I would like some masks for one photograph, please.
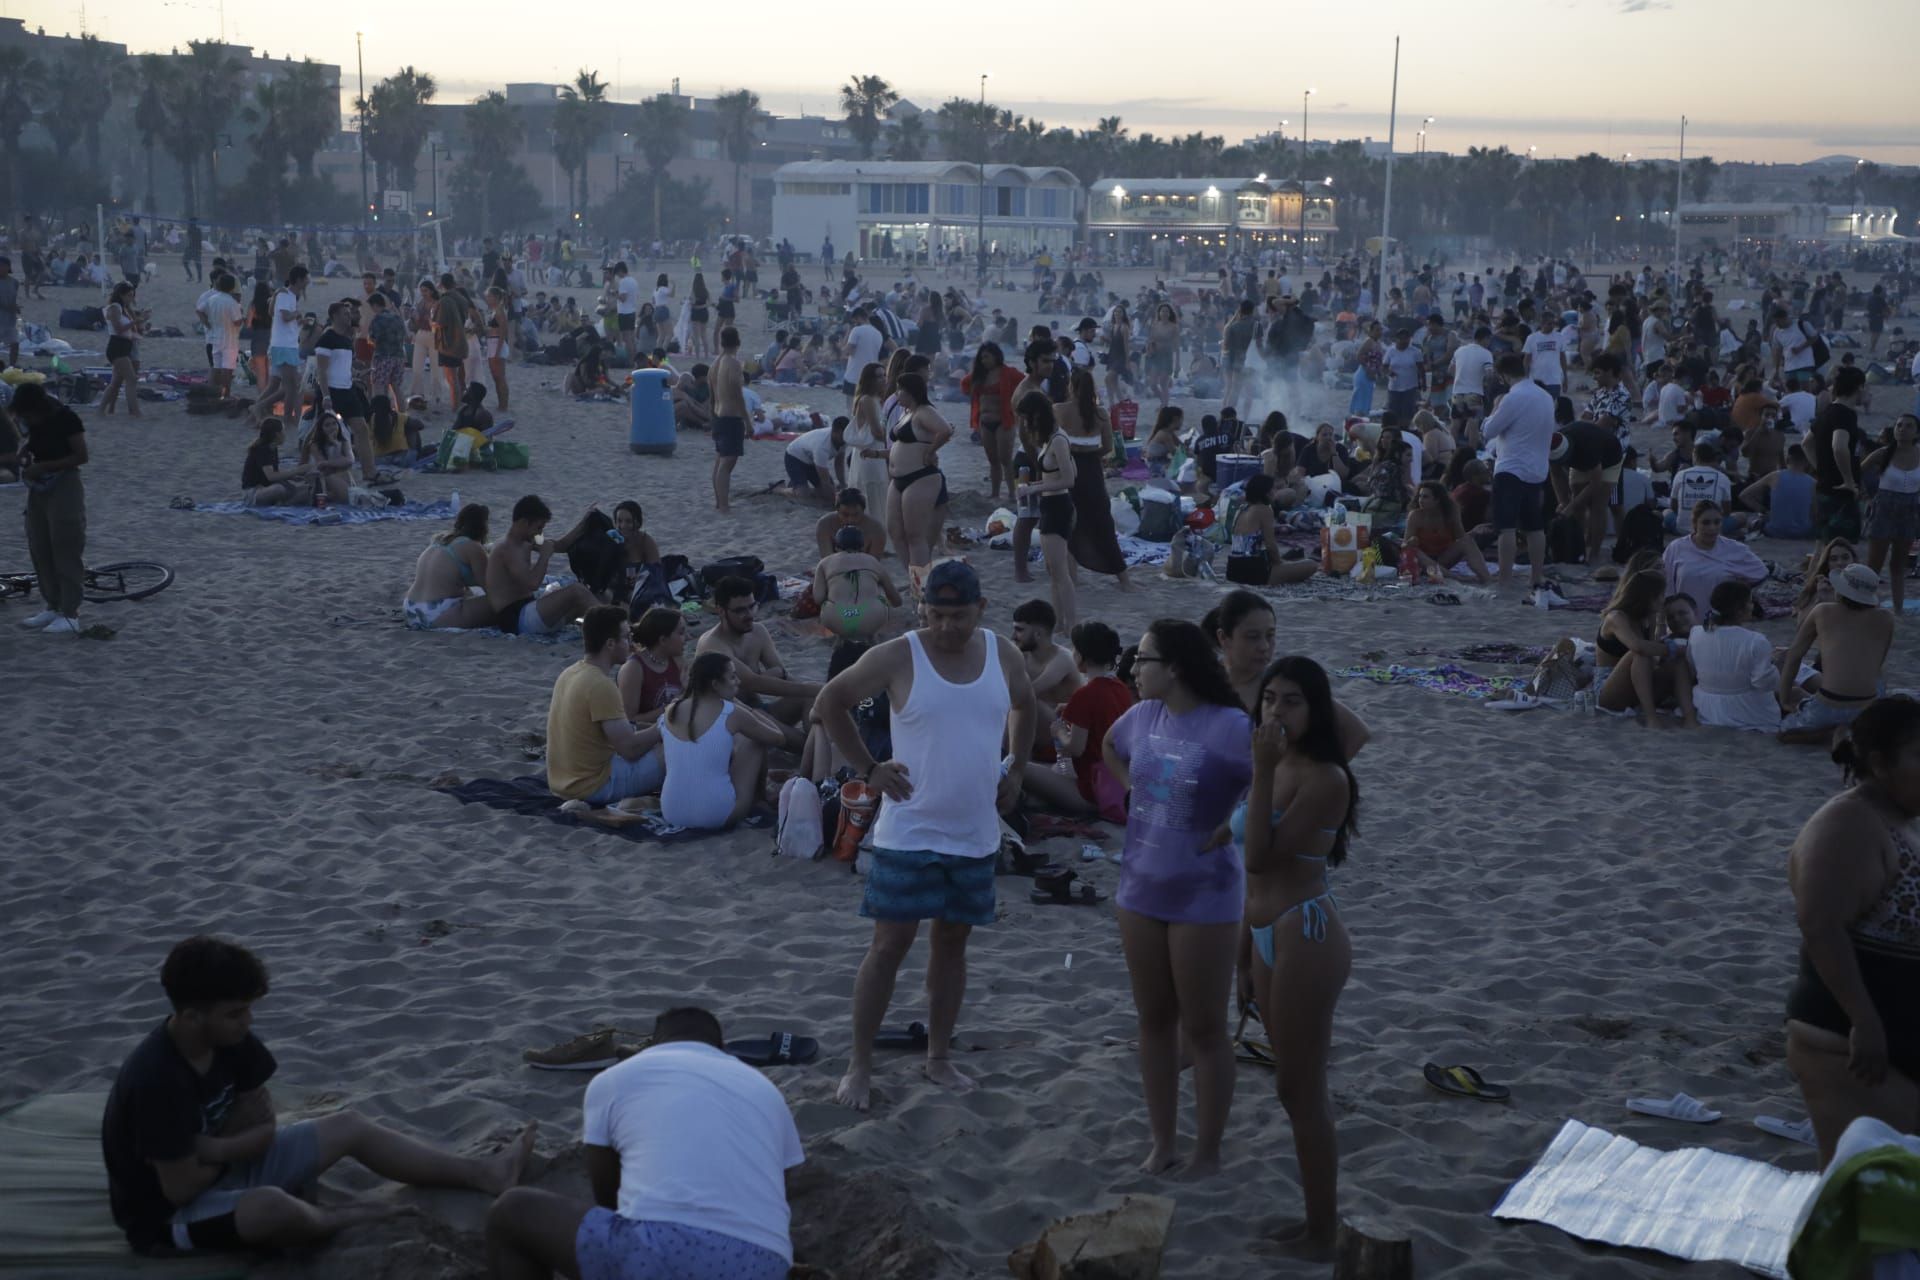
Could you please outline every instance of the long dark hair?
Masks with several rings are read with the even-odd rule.
[[[996,368],[1005,368],[1006,364],[1004,353],[997,343],[984,340],[976,351],[970,373],[970,380],[974,396],[997,393],[997,388],[989,389],[983,386],[983,380],[989,371],[983,367],[982,359],[990,353],[996,358]]]
[[[249,304],[249,328],[270,327],[272,322],[272,291],[265,280],[259,280],[255,282],[253,294]]]
[[[1028,447],[1037,453],[1044,448],[1056,430],[1056,420],[1051,401],[1043,391],[1035,390],[1023,396],[1016,407],[1020,428],[1028,436]]]
[[[725,653],[714,651],[698,655],[687,669],[684,689],[669,710],[669,720],[675,715],[682,704],[690,706],[685,724],[690,734],[699,698],[710,694],[732,665],[733,658]]]
[[[1069,393],[1078,413],[1082,435],[1087,434],[1096,429],[1099,410],[1095,381],[1090,370],[1083,366],[1074,369],[1069,378]]]
[[[484,544],[487,538],[490,509],[486,505],[477,503],[465,503],[457,512],[450,532],[441,536],[437,539],[443,546],[460,537],[465,537],[475,542]]]
[[[1147,630],[1156,642],[1160,657],[1199,702],[1242,710],[1242,705],[1229,680],[1211,641],[1198,625],[1184,619],[1162,618],[1151,623]]]
[[[1842,767],[1849,781],[1860,781],[1869,777],[1868,764],[1876,757],[1883,768],[1909,740],[1920,734],[1920,702],[1903,694],[1877,699],[1864,708],[1839,738],[1832,750],[1831,759]]]
[[[1299,687],[1308,705],[1307,731],[1290,744],[1310,760],[1338,765],[1347,779],[1349,798],[1348,809],[1339,826],[1327,858],[1328,866],[1338,866],[1345,858],[1349,833],[1358,833],[1357,812],[1360,801],[1359,788],[1340,741],[1336,708],[1326,671],[1313,659],[1296,654],[1277,658],[1261,675],[1253,704],[1253,723],[1261,723],[1265,689],[1275,677],[1287,679]]]
[[[1246,618],[1256,612],[1265,612],[1271,616],[1275,612],[1268,601],[1254,592],[1242,588],[1229,591],[1204,618],[1200,624],[1211,646],[1217,635],[1232,635]]]

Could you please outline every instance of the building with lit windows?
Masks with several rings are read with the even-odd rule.
[[[1683,204],[1680,214],[1679,239],[1683,248],[1729,248],[1751,243],[1782,245],[1816,243],[1831,246],[1896,238],[1897,209],[1886,205],[1842,205],[1807,203],[1721,203]]]
[[[1065,249],[1075,242],[1083,194],[1077,178],[1066,169],[945,161],[822,161],[795,161],[774,172],[773,235],[807,254],[817,253],[824,239],[831,239],[837,256],[850,251],[861,259],[905,258],[940,251],[974,254],[983,230],[989,250],[1024,255],[1040,248]]]
[[[1136,250],[1152,255],[1169,244],[1230,250],[1270,248],[1294,249],[1303,237],[1310,248],[1324,246],[1337,229],[1335,196],[1329,181],[1301,183],[1294,180],[1269,180],[1263,175],[1253,178],[1099,178],[1090,191],[1087,224],[1088,243],[1098,252],[1128,256]]]

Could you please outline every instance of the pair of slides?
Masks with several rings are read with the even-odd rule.
[[[804,1065],[812,1063],[820,1053],[817,1039],[778,1031],[762,1038],[726,1042],[727,1052],[751,1066]],[[875,1036],[874,1047],[881,1050],[920,1051],[929,1047],[930,1035],[926,1024],[916,1021],[903,1028],[884,1029]]]
[[[1422,1070],[1428,1084],[1443,1093],[1485,1101],[1508,1101],[1512,1091],[1506,1086],[1488,1082],[1472,1067],[1457,1065],[1444,1067],[1429,1061]],[[1723,1118],[1722,1114],[1682,1091],[1669,1099],[1631,1098],[1625,1103],[1629,1110],[1652,1117],[1696,1124],[1712,1124]],[[1770,1135],[1809,1146],[1817,1146],[1809,1119],[1791,1121],[1764,1115],[1756,1117],[1754,1125]]]

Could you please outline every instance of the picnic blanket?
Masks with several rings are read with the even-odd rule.
[[[1406,651],[1409,655],[1434,657],[1454,661],[1478,662],[1487,664],[1536,666],[1547,657],[1550,651],[1547,647],[1522,645],[1509,642],[1488,642],[1468,645],[1457,649],[1437,649],[1420,646],[1411,647]]]
[[[680,827],[666,822],[656,814],[616,826],[596,821],[584,815],[562,811],[563,800],[550,793],[544,775],[529,775],[513,779],[479,778],[453,786],[433,788],[465,804],[476,804],[529,817],[540,817],[565,825],[586,827],[637,842],[674,843],[701,838],[711,832]],[[764,827],[770,825],[766,815],[757,811],[742,822],[742,827]]]
[[[1791,1173],[1760,1162],[1702,1148],[1662,1152],[1569,1118],[1536,1164],[1510,1188],[1491,1212],[1496,1218],[1547,1223],[1580,1238],[1626,1247],[1645,1248],[1692,1261],[1728,1261],[1770,1277],[1788,1277],[1787,1254],[1798,1216],[1820,1178],[1814,1173]]]
[[[240,501],[196,503],[178,509],[215,514],[247,514],[263,520],[295,525],[359,525],[382,521],[451,520],[455,513],[450,501],[442,499],[430,502],[411,502],[379,508],[332,505],[324,509],[302,506],[252,506]]]
[[[1333,674],[1343,678],[1364,680],[1383,685],[1411,685],[1431,691],[1484,700],[1508,694],[1526,684],[1526,678],[1511,676],[1486,676],[1451,663],[1430,667],[1407,666],[1397,663],[1385,665],[1366,665],[1337,668]]]

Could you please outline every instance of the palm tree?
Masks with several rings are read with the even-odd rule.
[[[180,85],[181,99],[179,150],[175,151],[184,168],[197,170],[202,157],[208,165],[208,199],[217,199],[218,139],[234,115],[239,98],[243,66],[226,44],[216,41],[189,41]],[[197,212],[190,202],[189,213]]]
[[[419,151],[425,143],[428,130],[425,108],[438,91],[433,77],[408,66],[377,84],[366,100],[358,105],[365,118],[367,152],[376,165],[376,175],[382,187],[413,189]]]
[[[479,225],[484,229],[492,230],[492,192],[498,181],[511,168],[522,128],[518,109],[510,103],[502,92],[492,91],[475,99],[472,107],[465,115],[465,129],[470,150],[469,162],[480,172],[481,216]]]
[[[111,105],[117,78],[116,71],[123,63],[112,57],[107,47],[95,34],[84,34],[68,50],[59,67],[55,91],[60,127],[75,129],[85,140],[89,161],[97,173],[101,168],[101,132],[104,119]],[[51,133],[55,122],[50,119],[47,124]]]
[[[661,238],[660,198],[668,167],[680,149],[686,126],[686,109],[672,96],[660,95],[640,103],[635,116],[633,129],[646,162],[652,186],[654,239]]]
[[[885,79],[876,75],[855,75],[840,90],[840,103],[850,131],[860,146],[862,159],[871,159],[882,129],[882,117],[899,102],[899,95]]]
[[[319,65],[308,59],[304,59],[276,84],[279,98],[281,141],[300,178],[311,179],[314,175],[314,156],[341,127],[338,92],[329,87]]]
[[[169,110],[174,94],[173,82],[175,77],[173,64],[160,54],[143,54],[138,57],[136,76],[137,92],[134,108],[134,122],[145,152],[146,168],[146,204],[150,211],[156,206],[155,157],[171,132]]]
[[[286,137],[287,118],[294,94],[290,93],[286,82],[263,81],[255,84],[250,101],[240,112],[240,118],[252,129],[251,146],[255,157],[249,168],[248,184],[265,190],[270,223],[279,225],[284,175],[288,160]]]
[[[920,113],[903,117],[896,125],[890,143],[889,158],[898,161],[916,161],[924,158],[928,142],[925,119]]]
[[[45,84],[46,74],[42,63],[19,48],[0,48],[0,151],[4,156],[6,191],[0,207],[7,211],[9,223],[17,224],[19,220],[17,202],[20,193],[19,170],[19,141],[21,132],[34,118],[33,102]]]
[[[1114,167],[1128,144],[1128,130],[1119,116],[1100,118],[1091,136],[1099,166],[1104,172],[1086,176],[1082,179],[1089,183],[1106,174],[1116,172]]]
[[[577,74],[573,82],[560,88],[558,106],[554,114],[554,146],[556,159],[569,176],[569,211],[577,210],[589,194],[582,179],[592,147],[602,131],[607,88],[596,73],[582,68]]]
[[[759,96],[746,88],[720,95],[715,101],[719,139],[726,154],[733,166],[733,230],[737,232],[741,227],[740,204],[740,182],[742,170],[751,157],[757,140],[756,131],[762,113]]]

